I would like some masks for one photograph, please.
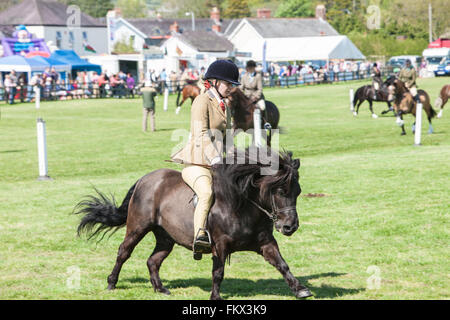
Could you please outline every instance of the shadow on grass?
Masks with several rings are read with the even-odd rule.
[[[1,151],[0,149],[0,153],[18,153],[28,151],[24,149],[19,149],[21,150],[5,150]]]
[[[284,280],[285,279],[262,279],[254,281],[253,280],[237,278],[227,278],[225,277],[221,285],[220,291],[222,298],[227,299],[231,297],[242,297],[242,298],[260,295],[275,295],[289,297],[295,297]],[[357,288],[359,289],[335,287],[326,285],[314,286],[309,283],[309,280],[318,279],[328,277],[337,277],[347,275],[344,273],[338,273],[330,272],[301,277],[297,277],[301,284],[309,288],[316,299],[325,299],[338,298],[342,296],[356,294],[366,289],[364,288]],[[169,289],[197,287],[207,292],[211,292],[212,283],[212,279],[202,278],[189,278],[191,279],[162,280],[164,286]],[[122,279],[122,286],[119,281],[117,288],[131,288],[125,283],[144,283],[151,288],[150,282],[148,278],[135,277],[135,278]]]

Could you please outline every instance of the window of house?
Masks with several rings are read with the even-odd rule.
[[[88,35],[86,31],[84,31],[82,32],[83,40],[87,42],[88,40]]]
[[[60,49],[61,49],[62,37],[62,35],[60,31],[56,31],[56,46]]]
[[[73,31],[69,31],[69,44],[70,48],[73,48],[75,40]]]

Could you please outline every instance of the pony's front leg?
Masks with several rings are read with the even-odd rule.
[[[400,109],[397,114],[397,118],[396,123],[401,127],[402,131],[401,135],[406,135],[406,133],[404,127],[404,121],[402,116],[402,112]]]
[[[225,261],[217,256],[213,256],[213,263],[212,282],[213,280],[212,290],[210,298],[212,300],[221,300],[220,293],[220,287],[222,280],[223,282],[224,275],[224,271]]]
[[[221,300],[220,293],[220,285],[223,280],[224,276],[224,272],[225,262],[226,258],[229,253],[228,250],[228,246],[226,240],[222,239],[215,243],[212,247],[212,253],[213,257],[212,258],[213,262],[212,279],[212,290],[210,298],[212,300]]]
[[[280,254],[279,249],[277,243],[274,238],[272,241],[260,247],[261,253],[266,260],[278,270],[283,276],[288,285],[293,292],[297,298],[306,298],[312,296],[312,294],[309,289],[301,285],[297,279],[292,274],[289,269],[289,267]]]

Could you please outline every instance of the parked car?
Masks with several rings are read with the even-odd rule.
[[[412,56],[405,55],[403,56],[395,56],[391,57],[387,63],[387,66],[391,66],[392,67],[394,72],[398,72],[402,68],[403,68],[406,62],[406,60],[410,60],[414,68],[417,70],[420,65],[422,58],[419,56]]]
[[[440,63],[435,71],[434,70],[435,76],[441,76],[450,75],[450,58],[447,58],[446,60]]]

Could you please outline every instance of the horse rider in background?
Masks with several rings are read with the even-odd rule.
[[[198,80],[196,84],[200,89],[200,94],[202,94],[206,92],[206,87],[205,89],[204,82],[205,68],[203,67],[201,67],[199,76]]]
[[[417,77],[415,68],[412,65],[410,60],[408,59],[406,62],[405,67],[400,71],[399,76],[399,80],[403,82],[417,103],[419,100],[416,83],[416,77]]]
[[[243,92],[252,102],[256,103],[256,106],[262,111],[264,120],[266,122],[264,126],[268,125],[268,116],[263,93],[262,76],[260,72],[256,72],[256,62],[252,60],[249,60],[246,65],[246,73],[242,76],[240,88]]]
[[[374,95],[373,99],[376,100],[377,100],[377,94],[380,89],[382,86],[381,72],[379,68],[378,67],[377,63],[374,63],[372,67],[372,72],[371,77],[372,75],[372,85],[374,89]]]

